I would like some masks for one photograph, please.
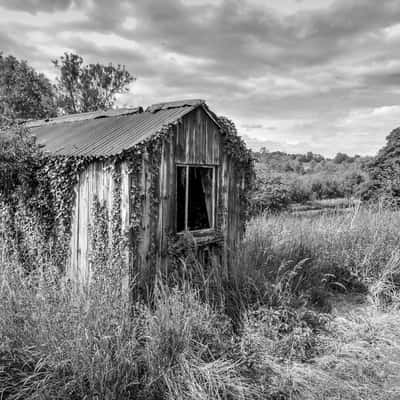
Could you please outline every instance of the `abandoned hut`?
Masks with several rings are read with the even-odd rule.
[[[99,249],[103,249],[103,258],[117,249],[130,274],[148,273],[166,265],[177,242],[188,235],[193,239],[196,249],[205,250],[207,254],[219,257],[224,264],[228,262],[230,249],[234,248],[240,239],[243,231],[246,211],[246,192],[251,176],[252,163],[248,151],[240,138],[230,129],[226,119],[217,117],[202,100],[191,100],[156,104],[147,108],[125,109],[71,115],[47,120],[33,121],[25,124],[53,159],[62,159],[64,165],[70,160],[74,160],[76,174],[71,181],[73,185],[68,192],[71,218],[67,231],[68,252],[65,261],[68,274],[84,282],[90,277],[99,254]],[[50,174],[53,163],[48,168]]]

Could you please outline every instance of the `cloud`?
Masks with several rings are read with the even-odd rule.
[[[393,110],[391,118],[375,115],[382,123],[377,125],[372,118],[360,118],[357,113],[399,105],[400,57],[396,56],[400,42],[400,3],[396,0],[331,0],[322,2],[318,0],[283,0],[269,4],[261,0],[220,0],[210,1],[188,0],[144,0],[113,2],[106,0],[8,1],[0,0],[0,49],[27,60],[36,68],[53,77],[55,72],[50,60],[60,56],[65,51],[76,51],[88,62],[123,63],[138,80],[132,85],[132,92],[119,97],[120,104],[137,105],[178,98],[205,98],[216,111],[235,120],[241,132],[258,141],[266,141],[285,148],[293,146],[329,154],[336,151],[359,152],[375,152],[384,142],[384,137],[396,122],[397,109]]]
[[[65,10],[69,8],[75,4],[75,0],[16,0],[10,1],[4,0],[0,0],[0,6],[4,6],[2,7],[13,10],[19,10],[35,14],[38,12],[43,11],[50,13],[56,11]]]

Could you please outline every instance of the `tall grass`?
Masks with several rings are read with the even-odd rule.
[[[14,266],[4,266],[1,272],[0,353],[0,398],[20,399],[57,398],[65,399],[76,398],[122,399],[127,398],[159,399],[224,398],[228,395],[234,399],[251,398],[252,389],[238,371],[239,360],[231,357],[229,340],[232,336],[227,318],[213,310],[208,304],[201,302],[196,291],[171,289],[160,284],[156,289],[152,305],[136,304],[132,309],[119,295],[120,291],[111,281],[109,287],[93,286],[86,292],[76,291],[54,273],[42,274],[31,274],[28,278]]]
[[[399,229],[400,216],[394,212],[357,209],[350,215],[329,214],[311,218],[280,215],[256,218],[249,223],[243,243],[235,250],[234,260],[228,271],[214,263],[206,269],[197,263],[182,260],[181,268],[167,284],[158,278],[150,303],[128,304],[121,294],[121,283],[113,278],[111,265],[106,280],[98,279],[85,290],[77,290],[54,269],[44,265],[28,274],[14,262],[3,262],[0,268],[0,399],[292,399],[394,399],[399,397],[400,313],[397,309],[400,277]],[[333,295],[339,291],[349,295],[357,290],[370,301],[356,310],[346,301],[340,308]]]
[[[312,272],[321,277],[323,273],[335,275],[339,282],[342,277],[347,284],[356,283],[356,279],[368,285],[375,281],[379,278],[389,262],[393,262],[393,257],[398,251],[400,243],[400,213],[387,210],[375,210],[364,208],[354,208],[352,213],[328,213],[313,217],[301,216],[295,217],[290,214],[271,215],[254,219],[250,222],[241,249],[241,257],[238,262],[244,266],[249,266],[249,271],[256,271],[264,275],[275,276],[281,264],[288,263],[296,264],[305,259],[309,260],[308,267],[313,268]]]

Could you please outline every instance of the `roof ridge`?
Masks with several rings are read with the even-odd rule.
[[[150,112],[154,113],[161,110],[176,108],[189,107],[195,107],[206,103],[204,100],[200,99],[187,99],[185,100],[180,100],[176,101],[164,102],[153,104],[147,107],[145,111],[146,112]]]

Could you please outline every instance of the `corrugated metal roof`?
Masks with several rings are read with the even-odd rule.
[[[149,138],[171,124],[175,123],[183,116],[204,103],[202,100],[180,102],[178,106],[172,103],[164,103],[153,108],[149,108],[146,112],[124,115],[110,116],[103,118],[56,122],[52,121],[39,126],[31,125],[31,133],[36,136],[39,143],[45,146],[45,150],[58,155],[80,156],[85,155],[106,157],[118,154]]]
[[[104,111],[87,112],[85,113],[71,114],[58,117],[39,120],[26,121],[25,124],[26,127],[31,128],[40,126],[45,125],[62,123],[95,119],[115,116],[126,115],[134,114],[143,112],[143,107],[138,107],[136,108],[128,108],[112,109]]]

